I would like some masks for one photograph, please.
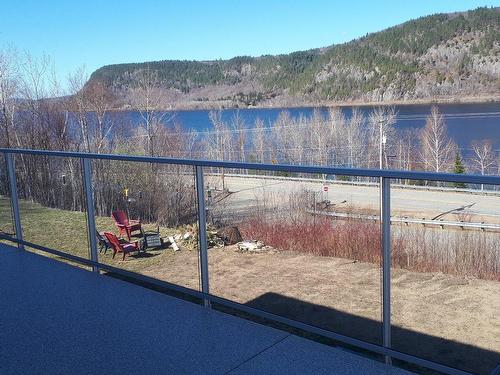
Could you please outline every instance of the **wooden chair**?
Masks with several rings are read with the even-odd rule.
[[[137,251],[141,250],[140,249],[137,241],[133,242],[129,242],[122,240],[121,242],[115,234],[108,232],[104,232],[104,235],[110,243],[113,250],[113,260],[117,252],[123,252],[123,260],[125,259],[125,255],[131,252]]]
[[[106,254],[107,250],[112,247],[109,241],[104,234],[104,232],[100,232],[96,230],[96,237],[98,242],[99,248],[99,252],[102,253]]]
[[[119,230],[121,236],[126,235],[130,242],[132,236],[135,235],[133,232],[141,231],[141,222],[138,220],[129,220],[126,213],[121,210],[117,210],[112,213],[112,217],[115,223]]]

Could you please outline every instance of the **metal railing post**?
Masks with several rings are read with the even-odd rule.
[[[9,182],[10,187],[11,201],[11,207],[13,215],[14,223],[14,228],[17,240],[22,241],[23,237],[21,222],[17,189],[17,184],[15,170],[14,159],[12,154],[4,153],[7,165]],[[18,242],[18,248],[24,251],[24,245]]]
[[[98,257],[96,235],[95,215],[94,206],[93,194],[92,181],[92,177],[91,160],[88,158],[82,158],[83,173],[85,194],[86,199],[87,215],[87,223],[89,244],[90,260],[94,262],[98,263]],[[92,266],[92,272],[99,272],[99,268],[96,266]]]
[[[391,282],[391,236],[390,227],[391,223],[390,212],[390,179],[385,177],[381,177],[380,182],[380,195],[381,199],[380,206],[381,218],[380,216],[381,230],[382,256],[382,286],[383,294],[382,298],[383,316],[383,346],[390,349],[391,347],[391,294],[390,290]],[[386,363],[391,364],[391,356],[386,356]]]
[[[201,290],[203,294],[209,294],[208,248],[206,226],[206,212],[204,188],[203,167],[198,165],[195,167],[196,171],[196,187],[198,208],[199,226],[198,230],[200,266]],[[204,304],[206,307],[210,307],[210,302],[208,298],[204,298]]]

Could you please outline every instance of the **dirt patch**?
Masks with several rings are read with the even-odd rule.
[[[376,265],[339,258],[323,257],[290,252],[247,253],[238,251],[235,246],[209,250],[210,290],[213,294],[302,321],[347,335],[381,344],[381,269]],[[413,354],[472,372],[488,374],[500,360],[500,282],[452,276],[439,273],[418,273],[397,269],[392,272],[392,299],[393,347],[397,350]],[[147,268],[142,272],[151,276],[195,289],[199,288],[197,251],[182,251],[162,258],[162,263]]]

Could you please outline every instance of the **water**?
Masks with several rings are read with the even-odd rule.
[[[500,103],[475,103],[473,104],[440,104],[438,107],[445,120],[449,136],[464,150],[470,149],[471,143],[476,140],[490,140],[496,150],[500,150]],[[258,118],[264,121],[265,127],[274,122],[282,111],[288,111],[292,117],[310,116],[315,108],[309,107],[295,108],[244,109],[227,109],[222,111],[222,118],[229,123],[234,115],[238,114],[245,124],[245,128],[252,128]],[[170,123],[177,123],[187,130],[195,130],[201,132],[212,131],[213,127],[209,119],[209,110],[188,110],[167,113],[164,118],[168,119]],[[399,116],[395,125],[396,130],[415,129],[422,129],[425,125],[425,120],[431,109],[431,105],[401,105],[396,107]],[[139,123],[141,119],[140,113],[136,111],[120,112],[121,119],[126,119],[133,124]],[[367,118],[373,107],[363,106],[361,110]],[[352,112],[352,107],[343,107],[342,109],[348,118]],[[325,115],[328,108],[319,108]]]

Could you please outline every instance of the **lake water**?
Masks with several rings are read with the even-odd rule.
[[[500,103],[475,103],[473,104],[442,104],[438,106],[448,128],[448,135],[464,150],[469,149],[472,141],[487,139],[492,141],[495,149],[500,151]],[[310,116],[315,108],[309,107],[296,108],[242,109],[227,109],[222,111],[222,117],[228,123],[237,111],[245,123],[245,128],[252,128],[259,117],[267,126],[276,120],[282,110],[288,111],[292,117]],[[431,105],[402,105],[396,107],[398,114],[395,126],[396,130],[411,129],[419,129],[424,127],[426,118],[430,113]],[[180,124],[185,130],[192,129],[202,132],[209,131],[214,128],[209,119],[209,110],[191,110],[187,111],[178,111],[169,113],[164,117]],[[121,114],[132,123],[138,123],[141,117],[138,111],[129,111]],[[367,118],[373,107],[364,106],[360,108]],[[348,118],[352,112],[352,107],[343,107],[342,109]],[[325,114],[329,109],[319,108]]]

